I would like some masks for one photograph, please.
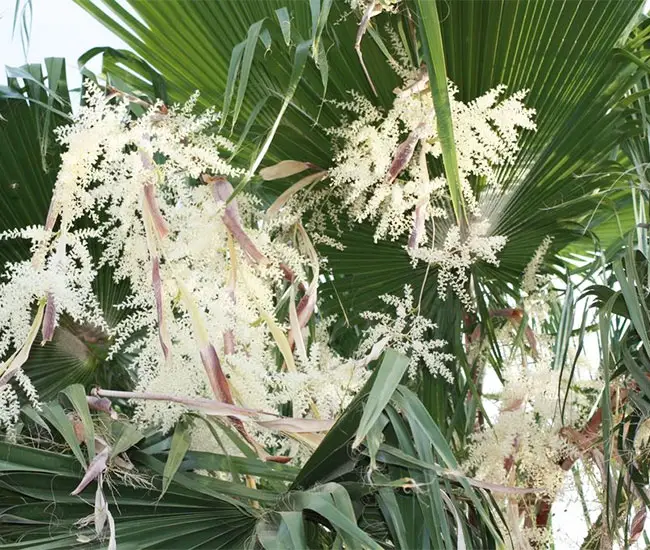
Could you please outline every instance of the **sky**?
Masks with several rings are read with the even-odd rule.
[[[126,44],[108,30],[72,0],[32,0],[33,14],[31,32],[27,61],[31,63],[42,62],[45,57],[66,57],[68,82],[72,88],[78,87],[81,81],[77,67],[77,58],[91,48],[97,46],[110,46],[116,48],[127,48]],[[0,0],[0,84],[6,84],[5,66],[18,67],[26,62],[18,30],[12,40],[13,19],[16,0]],[[98,58],[88,66],[96,72],[102,64]]]

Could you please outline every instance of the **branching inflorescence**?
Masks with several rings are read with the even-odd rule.
[[[397,90],[392,108],[384,114],[372,101],[356,92],[351,92],[351,101],[336,104],[344,114],[340,125],[329,130],[335,145],[333,165],[327,173],[332,215],[343,210],[353,222],[375,224],[374,240],[408,238],[407,250],[414,262],[425,262],[437,268],[439,294],[444,297],[449,287],[459,295],[468,310],[474,308],[467,289],[470,268],[479,260],[498,265],[498,254],[506,244],[505,236],[492,234],[490,220],[483,217],[478,196],[471,181],[480,181],[483,188],[498,189],[497,168],[512,161],[519,150],[518,139],[521,129],[534,130],[533,110],[521,103],[526,91],[520,91],[505,97],[506,87],[501,85],[467,104],[457,99],[458,91],[450,82],[449,91],[462,192],[468,215],[466,220],[452,220],[446,179],[443,175],[431,176],[431,162],[441,158],[442,151],[439,139],[434,108],[426,71],[394,66],[404,80],[403,88]],[[283,201],[279,215],[287,217],[315,210],[313,203],[316,196],[306,197],[293,188],[294,196]],[[324,232],[324,224],[316,219],[313,227],[319,234]]]
[[[504,99],[505,86],[500,86],[467,104],[456,99],[457,91],[450,83],[449,90],[462,192],[469,215],[468,227],[449,221],[447,182],[443,176],[430,176],[429,161],[442,157],[431,93],[426,87],[427,75],[421,71],[412,71],[397,94],[392,108],[384,115],[365,98],[353,94],[352,101],[339,105],[343,110],[353,113],[354,119],[331,131],[339,146],[330,175],[331,184],[354,220],[358,222],[370,221],[376,225],[374,240],[393,239],[409,235],[408,250],[413,258],[437,266],[439,270],[439,291],[443,296],[454,278],[453,287],[470,308],[470,301],[464,288],[468,268],[478,260],[498,264],[497,254],[505,244],[504,236],[491,235],[488,220],[483,220],[478,200],[470,184],[470,178],[481,178],[487,186],[497,186],[496,168],[513,160],[517,150],[518,129],[535,129],[532,119],[534,111],[525,107],[521,101],[525,92],[520,91]]]
[[[321,243],[336,244],[331,238],[323,237],[326,225],[319,215],[324,200],[328,199],[331,217],[336,221],[343,212],[354,223],[373,223],[375,241],[408,238],[406,248],[414,263],[424,262],[437,268],[439,295],[444,298],[449,288],[459,296],[468,310],[473,310],[472,300],[467,289],[471,267],[479,261],[499,265],[498,254],[506,244],[506,237],[492,233],[491,221],[483,216],[477,189],[498,190],[497,168],[513,161],[519,149],[518,141],[520,130],[535,130],[534,111],[522,103],[525,90],[506,96],[506,87],[501,85],[468,103],[457,100],[458,90],[450,82],[449,92],[462,194],[467,212],[467,219],[453,220],[446,178],[442,175],[432,176],[432,162],[441,159],[442,151],[438,133],[436,116],[426,70],[406,68],[394,62],[393,67],[404,80],[402,88],[395,90],[396,95],[392,108],[384,114],[372,101],[357,92],[351,92],[351,101],[336,104],[343,114],[340,125],[329,129],[335,150],[332,167],[318,179],[328,180],[328,189],[306,194],[298,193],[304,186],[293,186],[275,214],[286,218],[316,212],[311,226]],[[399,59],[405,62],[409,55],[397,52]]]
[[[235,197],[230,180],[242,175],[221,157],[232,148],[229,141],[210,132],[219,115],[212,110],[192,115],[197,96],[182,106],[153,105],[139,118],[130,113],[128,101],[112,100],[92,84],[74,124],[58,130],[58,139],[65,148],[46,225],[10,231],[2,238],[23,238],[31,240],[32,260],[10,264],[0,290],[0,353],[5,356],[15,351],[2,366],[0,420],[7,428],[16,421],[19,409],[16,394],[9,383],[14,377],[37,407],[37,395],[21,368],[40,329],[43,343],[51,339],[62,315],[103,332],[110,343],[109,355],[126,352],[133,355],[138,394],[175,395],[185,399],[204,398],[273,413],[288,405],[294,418],[333,419],[366,379],[367,365],[393,340],[371,332],[356,357],[344,358],[330,348],[326,322],[318,323],[315,332],[307,329],[317,307],[320,261],[299,217],[269,224],[255,197],[242,192]],[[129,293],[117,307],[125,313],[117,324],[108,323],[93,285],[100,269],[109,269],[115,282],[128,282]],[[185,410],[183,401],[136,400],[136,419],[170,429]],[[277,448],[279,436],[255,426],[257,440]],[[250,429],[234,418],[234,426],[250,441]]]

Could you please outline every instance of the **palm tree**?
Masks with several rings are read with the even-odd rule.
[[[120,390],[132,390],[130,356],[118,355],[107,365],[103,338],[69,322],[47,347],[36,346],[24,368],[48,403],[40,413],[26,407],[23,428],[36,447],[1,443],[2,537],[7,548],[98,546],[92,529],[72,529],[93,508],[69,494],[109,440],[112,489],[105,494],[112,516],[95,503],[96,526],[114,521],[119,548],[308,547],[488,548],[516,543],[496,499],[509,489],[472,478],[460,465],[468,458],[477,426],[490,421],[484,409],[482,364],[470,351],[479,341],[499,379],[507,359],[498,338],[505,324],[516,328],[516,344],[534,353],[522,304],[522,273],[546,238],[553,239],[541,270],[569,281],[568,255],[589,257],[596,241],[613,256],[636,214],[645,210],[643,187],[636,196],[617,184],[632,162],[639,172],[647,147],[632,138],[645,115],[647,27],[637,25],[641,2],[598,1],[378,2],[355,12],[347,2],[257,0],[253,2],[129,2],[129,11],[113,0],[75,0],[131,46],[133,53],[98,47],[81,58],[80,64],[102,52],[106,84],[132,96],[181,103],[198,88],[202,106],[219,105],[223,114],[221,124],[238,146],[231,161],[246,172],[238,188],[255,193],[268,205],[297,180],[294,176],[268,181],[258,175],[259,169],[290,159],[329,169],[337,162],[329,129],[340,125],[341,107],[356,92],[389,111],[401,80],[389,66],[397,42],[416,66],[427,66],[440,136],[452,126],[445,76],[457,85],[459,99],[466,102],[503,83],[511,90],[529,89],[525,104],[535,107],[537,131],[523,134],[515,162],[498,169],[496,193],[482,178],[471,179],[472,190],[485,206],[493,233],[507,237],[498,268],[487,262],[473,264],[468,290],[476,304],[473,312],[454,294],[438,295],[436,268],[412,267],[402,241],[373,243],[374,228],[362,224],[336,235],[346,248],[319,247],[331,270],[322,287],[319,316],[338,315],[331,344],[344,354],[357,347],[366,322],[361,313],[384,308],[380,295],[400,295],[407,282],[421,294],[419,313],[434,322],[457,366],[451,383],[424,370],[413,381],[404,376],[407,360],[388,351],[373,369],[374,373],[307,462],[301,468],[258,460],[248,452],[242,457],[188,450],[187,425],[179,422],[171,435],[145,433],[106,410],[92,417],[84,396],[93,385]],[[70,113],[62,61],[47,60],[47,80],[34,65],[12,79],[2,101],[0,173],[7,192],[1,198],[3,230],[39,223],[45,218],[60,152],[49,135]],[[619,490],[611,489],[615,521],[599,519],[593,531],[615,538],[618,529],[639,536],[639,529],[630,528],[633,504],[647,501],[636,463],[620,468]],[[569,291],[558,297],[544,331],[553,337],[556,370],[572,370],[564,350],[573,330],[574,299]],[[431,172],[446,175],[451,199],[445,206],[451,219],[463,223],[455,140],[441,138],[442,160],[429,163]],[[617,410],[611,407],[614,362],[595,411],[585,427],[602,429],[607,458]],[[638,341],[606,334],[643,392],[646,367],[636,354],[625,360]],[[529,512],[521,519],[543,528],[549,520],[549,500],[525,489],[517,498]],[[106,272],[96,282],[103,309],[117,324],[120,312],[113,307],[125,293]],[[628,414],[635,431],[648,410],[635,401]],[[24,257],[28,250],[3,243],[3,261]],[[635,334],[642,338],[648,319],[631,314]],[[239,438],[223,421],[209,424],[215,432]],[[610,295],[603,297],[605,325],[616,302]],[[633,295],[622,286],[627,310],[633,310]],[[226,479],[196,474],[196,470],[225,473]],[[362,17],[373,14],[364,35]],[[83,446],[75,436],[75,428],[85,434]]]

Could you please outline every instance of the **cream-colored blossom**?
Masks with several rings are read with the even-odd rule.
[[[506,96],[506,86],[500,85],[467,104],[459,100],[457,87],[449,83],[449,94],[461,187],[467,214],[468,227],[461,238],[461,229],[446,219],[450,213],[447,181],[443,176],[431,177],[430,160],[441,159],[442,153],[432,96],[428,86],[426,70],[399,71],[405,84],[398,90],[392,108],[383,113],[368,99],[353,91],[351,101],[337,104],[343,115],[340,125],[329,130],[336,147],[333,166],[329,171],[329,180],[335,203],[343,207],[354,222],[374,224],[374,241],[385,239],[396,240],[410,234],[408,250],[413,258],[440,267],[439,292],[444,296],[449,285],[471,309],[471,300],[465,288],[470,267],[479,260],[498,265],[497,253],[505,246],[505,236],[490,234],[489,220],[483,219],[478,198],[470,183],[473,178],[483,180],[482,185],[494,188],[498,183],[497,171],[500,166],[513,162],[519,150],[518,138],[521,130],[534,130],[534,110],[524,106],[525,89]]]
[[[0,388],[0,429],[10,432],[12,428],[18,420],[20,412],[20,406],[17,393],[10,385],[5,385]]]
[[[410,377],[414,378],[420,366],[424,366],[431,374],[441,376],[451,382],[454,376],[448,365],[454,360],[454,355],[440,351],[447,343],[443,340],[434,338],[434,333],[437,327],[433,322],[419,314],[413,298],[413,292],[410,285],[405,285],[403,298],[391,295],[384,295],[380,297],[396,313],[372,312],[365,312],[361,316],[374,323],[364,334],[364,340],[359,349],[359,353],[363,355],[370,353],[373,347],[380,344],[386,347],[391,347],[410,357],[408,368]]]
[[[334,158],[335,164],[330,171],[330,181],[353,218],[359,222],[368,220],[376,223],[375,240],[386,238],[396,239],[411,230],[413,209],[424,199],[438,206],[441,201],[446,200],[445,181],[429,177],[426,166],[428,158],[440,158],[442,153],[437,133],[435,113],[431,94],[428,90],[422,93],[398,94],[391,109],[385,115],[367,99],[357,93],[352,93],[352,100],[338,105],[342,111],[353,114],[352,120],[344,116],[340,126],[329,130],[339,147]],[[520,91],[504,99],[505,86],[500,86],[467,104],[456,99],[457,89],[450,84],[450,98],[459,169],[467,205],[472,213],[479,214],[476,198],[469,185],[469,176],[485,177],[488,184],[496,184],[496,167],[512,162],[518,150],[517,138],[519,129],[536,129],[532,119],[534,112],[521,103],[526,91]],[[413,151],[407,156],[395,179],[389,176],[389,171],[400,146],[410,139],[413,143]],[[407,86],[416,76],[404,82]],[[422,75],[416,71],[413,75]]]
[[[506,237],[488,234],[488,223],[480,221],[469,225],[466,229],[466,238],[461,238],[461,229],[455,225],[448,229],[444,241],[440,247],[422,248],[415,249],[412,254],[415,259],[423,260],[438,268],[438,291],[440,296],[443,300],[447,291],[450,287],[460,299],[468,310],[473,310],[473,303],[468,288],[470,269],[477,261],[481,260],[496,266],[499,264],[498,254],[506,244]]]
[[[525,268],[521,287],[522,291],[530,295],[535,293],[547,282],[547,278],[543,277],[539,273],[542,263],[552,243],[552,238],[547,236],[543,240],[535,252],[533,256]]]
[[[502,351],[511,357],[503,373],[504,385],[499,398],[499,413],[491,420],[492,424],[475,433],[468,448],[468,457],[464,465],[470,473],[480,479],[505,486],[531,488],[541,490],[543,495],[553,500],[563,486],[565,473],[560,465],[564,459],[572,455],[574,451],[559,432],[562,426],[558,409],[558,399],[559,373],[551,371],[549,361],[532,361],[519,351],[506,349]],[[498,499],[504,511],[506,522],[515,542],[513,548],[535,548],[535,542],[546,536],[546,530],[532,531],[522,526],[523,516],[535,517],[534,505],[529,509],[524,496],[505,494]],[[503,331],[499,340],[503,343]]]
[[[276,411],[290,402],[297,417],[319,412],[326,419],[337,415],[365,379],[365,372],[329,349],[325,333],[314,339],[305,334],[309,358],[297,362],[295,372],[278,363],[278,340],[269,327],[273,323],[288,336],[288,320],[275,315],[284,305],[291,285],[299,301],[317,275],[317,266],[303,242],[294,238],[298,216],[281,224],[264,223],[259,199],[242,192],[227,207],[228,184],[219,179],[201,181],[202,173],[233,179],[242,174],[223,159],[233,144],[211,131],[220,116],[211,109],[192,115],[197,95],[184,105],[154,105],[141,116],[134,118],[126,101],[109,101],[98,87],[90,83],[85,95],[86,102],[71,125],[58,129],[58,139],[64,150],[46,226],[6,232],[0,238],[23,238],[32,241],[33,260],[9,264],[0,285],[0,358],[24,345],[32,326],[32,305],[53,297],[55,325],[64,314],[80,325],[99,327],[110,339],[109,357],[121,352],[132,355],[138,391],[196,397],[215,397],[214,381],[209,378],[199,352],[207,345],[213,345],[235,402],[249,408]],[[115,282],[127,281],[130,291],[117,307],[125,313],[116,325],[108,323],[93,289],[99,267],[110,266]],[[136,420],[170,429],[185,410],[181,406],[160,401],[137,401]],[[0,423],[6,427],[17,421],[17,398],[12,386],[0,387]],[[38,398],[27,377],[20,373],[15,378],[35,406]],[[279,448],[279,437],[260,433],[261,438]],[[98,258],[90,252],[99,242],[101,251]]]
[[[520,317],[518,322],[507,322],[494,332],[503,362],[501,366],[503,384],[498,384],[500,390],[484,396],[489,409],[496,405],[497,411],[490,416],[491,426],[486,424],[474,434],[468,447],[465,467],[470,474],[490,482],[512,487],[540,489],[543,495],[529,495],[529,501],[522,495],[506,493],[498,498],[513,540],[513,548],[535,548],[550,536],[548,529],[531,529],[525,526],[527,518],[535,520],[535,502],[543,496],[553,501],[564,489],[566,473],[562,466],[564,459],[575,459],[577,451],[565,436],[566,428],[581,429],[591,414],[594,403],[602,389],[602,382],[586,379],[584,374],[593,374],[593,365],[578,377],[578,369],[569,388],[567,371],[554,370],[554,342],[552,337],[542,334],[533,334],[535,346],[520,341],[521,331],[518,323],[523,321]],[[527,311],[526,322],[531,326],[540,326],[543,312]],[[575,350],[571,345],[567,359],[569,365],[575,361]],[[545,292],[544,285],[539,285],[529,297],[534,300],[539,292]],[[474,361],[488,361],[482,354],[475,354]],[[566,396],[566,409],[562,410]]]

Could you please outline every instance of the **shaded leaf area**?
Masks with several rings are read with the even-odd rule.
[[[77,530],[74,523],[93,513],[94,488],[88,488],[78,497],[69,495],[82,477],[78,461],[71,457],[48,451],[0,443],[0,514],[3,519],[0,529],[0,539],[4,548],[98,548],[104,545],[98,541],[85,544],[77,542],[77,536],[85,534],[93,539],[92,528]],[[120,548],[166,548],[182,546],[188,548],[224,548],[243,547],[250,536],[257,520],[253,511],[242,504],[236,504],[217,499],[207,491],[190,490],[174,482],[160,500],[160,482],[155,480],[151,488],[135,488],[115,479],[106,493],[108,503],[116,520],[116,534]]]
[[[387,530],[386,536],[399,548],[456,548],[462,539],[467,548],[492,548],[500,537],[494,526],[494,508],[488,494],[473,487],[460,471],[454,452],[437,424],[416,395],[404,386],[391,383],[389,387],[390,399],[387,403],[384,388],[377,385],[390,370],[398,367],[399,356],[385,355],[384,361],[297,475],[292,487],[298,489],[335,482],[345,486],[370,516],[378,510]],[[363,447],[357,451],[353,448],[355,437],[365,440]],[[463,520],[456,523],[456,514]]]
[[[154,429],[144,431],[106,412],[89,411],[82,385],[69,386],[56,401],[44,404],[41,411],[25,408],[17,435],[22,444],[0,443],[0,538],[3,548],[100,548],[105,542],[95,536],[91,519],[100,459],[105,464],[103,492],[115,522],[118,548],[330,548],[343,543],[347,548],[418,547],[455,548],[461,539],[468,548],[493,547],[497,536],[493,524],[493,506],[487,493],[461,474],[455,456],[438,427],[414,393],[399,384],[399,375],[385,385],[384,378],[406,360],[404,356],[387,352],[378,371],[329,433],[307,463],[301,467],[265,461],[255,458],[189,450],[184,426],[167,436]],[[238,435],[217,419],[212,430],[223,438]],[[351,448],[356,433],[361,444]],[[250,486],[250,475],[258,481]],[[362,414],[365,420],[358,430]]]
[[[328,70],[325,79],[323,62],[317,67],[314,59],[307,63],[300,83],[269,152],[268,163],[289,158],[327,165],[331,156],[331,147],[323,128],[337,124],[338,117],[333,106],[323,102],[326,81],[328,99],[347,99],[349,88],[362,89],[365,95],[372,93],[353,50],[357,24],[355,17],[345,17],[350,8],[343,2],[286,2],[279,0],[247,1],[235,3],[225,1],[192,3],[170,2],[164,11],[144,1],[128,2],[138,19],[113,0],[104,1],[78,0],[79,4],[122,38],[139,55],[159,71],[166,81],[170,101],[184,101],[196,90],[201,90],[201,104],[224,108],[226,130],[237,124],[234,136],[238,137],[250,116],[261,105],[249,134],[251,142],[260,141],[273,124],[290,81],[296,46],[305,41],[322,45],[331,65],[336,60],[336,70]],[[385,59],[379,49],[370,42],[366,61],[384,79],[382,102],[389,106],[397,78],[390,72],[382,71]],[[112,71],[119,77],[124,75],[117,64]],[[270,49],[263,42],[270,37]]]
[[[66,388],[56,401],[43,404],[39,412],[25,407],[17,436],[23,441],[31,441],[31,447],[0,441],[0,539],[6,548],[99,548],[104,544],[101,526],[96,536],[92,518],[97,518],[97,501],[93,495],[104,475],[103,494],[116,523],[116,534],[122,548],[162,548],[187,544],[193,547],[243,547],[253,531],[257,515],[245,498],[269,499],[268,492],[250,490],[244,486],[190,473],[180,473],[163,488],[164,462],[147,453],[170,447],[168,437],[153,431],[142,433],[127,421],[118,420],[116,415],[105,412],[91,414],[84,388],[78,384]]]
[[[35,64],[8,70],[8,85],[0,90],[0,140],[0,231],[4,231],[44,224],[63,153],[55,138],[54,129],[70,122],[72,111],[63,58],[47,58],[43,66]],[[117,353],[112,361],[106,361],[110,339],[93,326],[80,326],[64,315],[54,334],[53,340],[42,347],[39,334],[24,368],[43,399],[50,399],[68,385],[79,382],[89,388],[94,384],[113,387],[128,388],[131,384],[128,367],[132,357]],[[115,307],[128,295],[128,285],[114,283],[110,267],[102,267],[94,283],[94,289],[109,326],[115,326],[127,311]],[[0,240],[0,266],[9,261],[24,261],[30,258],[29,242],[21,239]]]
[[[8,78],[8,85],[0,90],[0,163],[0,208],[2,212],[0,219],[0,231],[44,223],[59,165],[61,152],[51,132],[54,128],[68,121],[64,114],[69,113],[69,97],[66,79],[64,60],[60,58],[50,58],[45,63],[47,70],[45,74],[40,63],[22,67],[22,73],[13,72],[9,74],[22,74],[23,78]],[[29,247],[27,242],[0,241],[0,262],[21,260],[28,257]],[[61,114],[54,113],[48,106],[61,110]],[[30,103],[25,102],[25,98],[29,98]]]
[[[104,483],[104,494],[116,524],[116,536],[120,548],[164,548],[177,547],[208,548],[245,548],[253,544],[256,525],[261,516],[259,503],[273,508],[287,482],[295,476],[296,468],[254,459],[188,451],[179,465],[170,454],[174,448],[173,438],[154,430],[140,433],[131,423],[101,413],[92,417],[80,413],[86,406],[82,386],[69,387],[61,396],[61,401],[44,404],[41,412],[25,409],[19,438],[39,447],[0,443],[0,538],[3,548],[101,548],[106,542],[95,536],[92,518],[97,472],[80,487],[85,487],[77,497],[72,495],[86,469],[86,479],[100,455],[109,456]],[[244,475],[260,475],[267,488],[251,489],[243,481]],[[197,475],[193,470],[228,473],[231,479]],[[92,450],[99,445],[103,450],[91,462]],[[174,463],[174,474],[166,480],[170,463]],[[71,415],[70,406],[79,416]]]

